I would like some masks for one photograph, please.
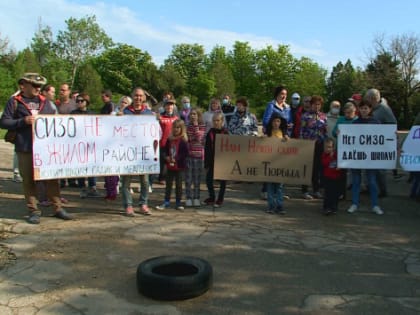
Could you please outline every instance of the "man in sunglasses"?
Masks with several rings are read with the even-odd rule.
[[[47,80],[37,73],[26,73],[17,81],[21,88],[21,92],[10,98],[0,119],[0,127],[6,129],[16,131],[15,152],[17,153],[20,173],[23,180],[23,190],[29,213],[27,221],[32,224],[39,224],[40,220],[41,212],[38,208],[37,201],[37,194],[35,182],[33,176],[34,171],[32,149],[33,142],[32,137],[32,125],[37,114],[55,114],[55,110],[50,102],[46,101],[45,97],[40,94],[41,87],[46,84]],[[65,220],[69,220],[73,218],[62,208],[60,197],[60,190],[59,183],[57,179],[46,180],[47,192],[48,199],[52,201],[55,213],[55,217]]]

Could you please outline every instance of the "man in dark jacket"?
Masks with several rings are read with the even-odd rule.
[[[23,180],[23,189],[27,206],[29,210],[28,222],[32,224],[39,224],[41,213],[38,209],[37,202],[37,195],[35,182],[33,176],[34,171],[33,166],[33,160],[32,147],[33,143],[32,134],[32,125],[34,124],[37,114],[55,114],[56,111],[52,103],[40,94],[41,86],[46,84],[46,79],[37,73],[26,73],[18,82],[22,87],[20,93],[10,98],[0,119],[0,127],[6,129],[16,131],[15,152],[17,153],[20,173]],[[48,198],[52,201],[55,213],[55,217],[65,220],[69,220],[73,218],[63,209],[61,204],[59,183],[56,178],[51,180],[46,180]]]

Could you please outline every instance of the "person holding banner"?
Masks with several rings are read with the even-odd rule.
[[[146,100],[146,95],[144,90],[139,87],[135,87],[132,93],[133,104],[125,107],[123,111],[124,115],[155,115],[148,107]],[[122,189],[122,195],[123,205],[125,209],[127,216],[131,217],[135,216],[133,205],[133,200],[130,188],[133,175],[121,175]],[[148,206],[149,182],[149,175],[145,174],[139,176],[140,184],[139,213],[145,215],[150,215],[152,214]]]
[[[368,183],[368,187],[371,200],[372,211],[377,214],[381,215],[385,212],[381,209],[378,204],[378,195],[376,179],[377,169],[365,169]],[[362,169],[352,169],[352,205],[348,208],[347,213],[353,213],[358,210],[360,201],[360,197],[361,175]],[[367,101],[362,101],[359,105],[359,109],[360,117],[353,121],[353,124],[380,124],[380,122],[376,119],[371,116],[372,107],[371,103],[365,102]]]
[[[268,209],[265,211],[270,214],[276,213],[284,215],[286,212],[283,207],[283,186],[281,183],[267,182],[267,197]],[[273,137],[278,138],[285,141],[290,137],[287,134],[287,121],[277,113],[273,113],[267,127],[266,133],[268,137]]]
[[[206,136],[205,145],[205,153],[204,166],[206,170],[206,184],[208,189],[209,197],[203,201],[208,205],[212,205],[215,207],[219,207],[223,204],[225,191],[226,187],[226,180],[220,180],[220,186],[217,201],[214,186],[214,178],[215,148],[215,139],[217,134],[228,134],[228,130],[224,126],[224,114],[221,112],[217,112],[213,114],[212,122],[213,120],[213,127],[209,131]]]
[[[47,80],[37,73],[25,73],[23,77],[18,81],[22,86],[21,92],[17,95],[10,98],[0,119],[0,127],[10,130],[16,130],[15,152],[17,153],[20,173],[23,180],[23,190],[26,202],[29,212],[29,216],[27,222],[31,224],[40,224],[41,211],[38,209],[36,185],[34,179],[33,154],[33,143],[32,126],[35,122],[36,114],[55,114],[55,108],[40,94],[41,86],[46,84]],[[53,204],[55,214],[53,215],[57,218],[65,220],[71,220],[72,218],[62,207],[60,196],[60,187],[57,179],[46,180],[47,191],[47,195]]]
[[[387,104],[385,100],[381,96],[379,90],[372,88],[367,91],[364,97],[366,102],[370,103],[372,107],[372,117],[374,118],[382,124],[397,124],[396,118],[391,109]],[[376,175],[377,179],[377,183],[380,190],[379,195],[380,198],[387,197],[388,193],[387,191],[386,172],[385,170],[378,170]]]
[[[324,101],[322,97],[317,95],[311,96],[311,107],[310,111],[306,112],[302,115],[301,121],[300,138],[311,140],[315,140],[315,146],[313,162],[312,183],[313,192],[312,197],[318,199],[322,198],[320,191],[322,175],[321,177],[322,171],[321,157],[323,150],[323,143],[327,136],[327,115],[321,111]],[[310,199],[305,196],[309,193],[305,192],[304,195],[304,199]]]

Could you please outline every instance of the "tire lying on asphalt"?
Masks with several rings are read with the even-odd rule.
[[[212,267],[206,260],[195,257],[185,256],[158,256],[144,261],[140,263],[137,269],[137,287],[139,292],[148,297],[159,300],[180,300],[192,298],[204,294],[212,285],[213,272]]]

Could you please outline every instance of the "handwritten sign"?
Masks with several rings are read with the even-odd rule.
[[[397,155],[397,144],[396,125],[370,124],[342,124],[339,128],[339,132],[337,144],[338,148],[338,168],[361,169],[393,169],[396,167]]]
[[[314,142],[309,140],[301,140],[291,139],[284,143],[281,139],[270,137],[258,137],[231,135],[223,135],[217,134],[215,144],[215,163],[214,178],[216,179],[258,182],[274,182],[290,184],[310,184],[311,182],[314,146]]]
[[[400,164],[405,171],[420,171],[420,126],[416,125],[411,128],[402,146],[402,149],[400,157]]]
[[[98,115],[38,115],[33,126],[33,145],[34,179],[44,179],[97,176],[102,175],[147,174],[159,173],[159,150],[160,126],[154,115],[128,115],[124,116]]]

